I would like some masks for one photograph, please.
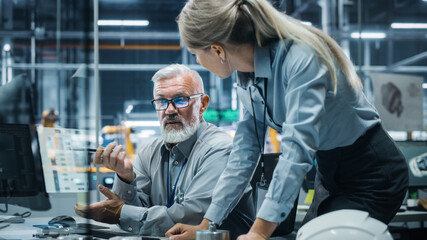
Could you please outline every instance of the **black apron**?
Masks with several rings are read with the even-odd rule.
[[[303,221],[303,224],[316,217],[329,212],[342,209],[355,209],[369,212],[370,216],[387,224],[391,221],[400,207],[405,197],[408,185],[408,170],[405,158],[389,135],[383,128],[381,124],[377,124],[360,137],[351,146],[341,147],[326,151],[317,151],[316,156],[318,164],[317,172],[315,180],[315,192],[313,201]]]

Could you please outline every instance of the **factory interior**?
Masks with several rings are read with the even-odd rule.
[[[181,64],[198,73],[203,81],[203,94],[209,95],[209,104],[202,118],[233,139],[239,130],[238,126],[248,111],[241,102],[238,75],[236,70],[224,79],[203,66],[194,52],[188,49],[179,32],[177,18],[188,0],[0,0],[0,224],[0,239],[169,239],[163,235],[147,234],[143,231],[145,220],[141,220],[141,231],[133,230],[120,222],[114,224],[97,221],[92,212],[87,218],[78,215],[75,207],[109,200],[98,188],[100,184],[111,190],[118,180],[125,182],[115,171],[101,164],[94,164],[95,150],[115,142],[125,154],[128,162],[140,161],[145,152],[138,152],[163,136],[157,101],[153,76],[158,71],[172,64]],[[351,61],[363,87],[363,93],[378,113],[383,127],[405,157],[409,176],[404,198],[394,217],[386,224],[379,221],[353,227],[341,223],[352,220],[352,215],[328,216],[332,226],[327,226],[328,220],[320,222],[310,229],[304,228],[303,220],[313,200],[316,176],[316,164],[307,172],[286,221],[278,222],[278,227],[270,239],[342,239],[332,237],[334,232],[349,239],[427,239],[427,0],[266,0],[277,10],[325,33],[335,40]],[[282,158],[283,145],[289,135],[267,126],[262,149],[268,157],[252,172],[249,186],[258,190],[258,177],[266,175],[268,183],[277,178],[274,168]],[[166,97],[166,112],[180,110],[175,97],[183,96]],[[176,223],[196,225],[202,221],[204,214],[195,220],[173,218],[170,228]],[[385,238],[363,237],[359,232],[382,229]],[[71,218],[76,227],[50,223],[61,216]],[[330,235],[319,233],[306,238],[303,233],[318,230],[323,226]],[[233,239],[233,234],[224,238],[203,238],[200,229],[195,239]],[[177,183],[187,160],[185,160],[177,177]],[[166,220],[160,220],[158,229],[166,225]],[[234,143],[233,152],[238,142],[247,140],[239,138]],[[145,179],[155,186],[154,177]],[[222,230],[217,222],[218,232],[232,230]],[[262,0],[246,0],[253,3]],[[147,202],[154,201],[152,195]]]

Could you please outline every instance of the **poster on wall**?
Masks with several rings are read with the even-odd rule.
[[[418,131],[423,130],[423,90],[422,86],[423,82],[423,77],[399,74],[373,73],[371,76],[374,90],[375,102],[375,106],[377,109],[384,126],[387,130],[404,131]]]

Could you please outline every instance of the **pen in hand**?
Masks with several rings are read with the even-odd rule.
[[[84,151],[91,152],[95,152],[99,149],[90,148],[83,148],[79,149],[72,149],[72,151]],[[102,151],[104,151],[104,149],[100,149]]]

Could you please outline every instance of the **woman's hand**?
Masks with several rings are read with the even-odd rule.
[[[278,223],[266,221],[266,220],[260,218],[256,218],[256,219],[250,230],[247,234],[239,236],[237,240],[264,240],[269,239],[271,235],[275,229],[278,225]]]
[[[249,232],[249,233],[242,235],[237,238],[237,240],[266,240],[269,239],[264,237],[264,236],[254,232]]]
[[[211,222],[207,219],[203,219],[201,223],[200,224],[195,226],[191,225],[188,225],[179,223],[174,226],[166,232],[165,236],[172,240],[191,240],[195,239],[195,237],[196,231],[203,230],[205,230],[209,228],[209,222]]]

